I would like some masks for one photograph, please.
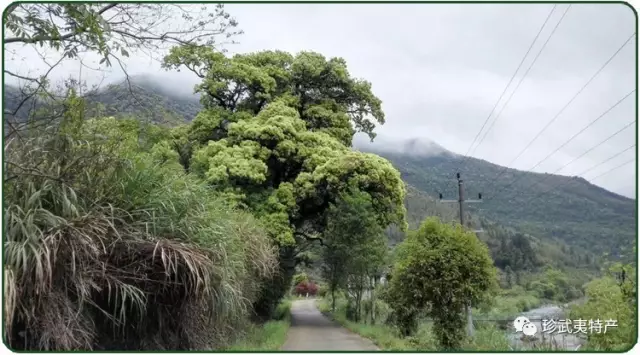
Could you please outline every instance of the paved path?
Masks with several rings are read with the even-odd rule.
[[[291,326],[287,335],[286,341],[281,350],[286,351],[374,351],[380,350],[370,340],[363,338],[326,318],[317,308],[314,299],[309,300],[297,300],[293,302],[291,309]]]

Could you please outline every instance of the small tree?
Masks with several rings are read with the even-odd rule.
[[[384,230],[375,215],[371,197],[366,193],[354,189],[350,189],[340,197],[339,201],[330,207],[328,215],[328,227],[325,233],[324,242],[326,246],[323,252],[323,273],[328,283],[328,287],[332,297],[332,308],[335,312],[335,292],[341,288],[347,290],[350,297],[350,303],[354,308],[354,319],[358,321],[361,310],[361,303],[364,292],[372,276],[378,274],[385,261],[387,246]]]
[[[410,232],[406,240],[400,245],[387,297],[394,309],[394,319],[406,336],[416,330],[416,317],[420,312],[424,312],[435,320],[435,334],[444,349],[458,349],[464,337],[465,325],[465,305],[470,301],[473,306],[477,306],[490,299],[492,292],[497,289],[497,274],[487,247],[472,233],[464,230],[459,226],[455,227],[441,223],[435,217],[425,220],[418,230]]]

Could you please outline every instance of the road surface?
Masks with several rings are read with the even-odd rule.
[[[318,310],[313,299],[307,300],[297,300],[293,302],[291,309],[291,326],[288,332],[286,340],[281,350],[286,351],[373,351],[379,350],[370,340],[363,338],[328,319]]]

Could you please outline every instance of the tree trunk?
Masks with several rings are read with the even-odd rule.
[[[331,291],[332,301],[332,312],[335,312],[336,308],[336,302],[335,291],[335,287],[333,287]]]
[[[370,296],[371,302],[371,324],[375,324],[375,314],[376,302],[375,295],[376,279],[374,276],[372,279],[371,298]]]

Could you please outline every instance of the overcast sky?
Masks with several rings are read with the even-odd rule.
[[[227,4],[226,9],[238,22],[245,34],[237,38],[239,44],[228,47],[231,53],[276,49],[294,52],[309,50],[345,58],[352,76],[364,78],[372,83],[374,93],[381,98],[388,123],[376,130],[385,142],[415,138],[431,140],[456,153],[465,154],[497,101],[552,8],[551,4],[361,4],[310,5],[302,4]],[[480,137],[501,112],[482,144],[472,151],[472,155],[502,165],[508,165],[636,30],[635,18],[631,8],[617,4],[573,4],[504,110],[504,104],[569,5],[559,4]],[[555,121],[510,167],[528,171],[635,88],[635,58],[637,51],[634,37]],[[553,172],[593,147],[635,119],[635,92],[594,125],[534,169],[539,172]],[[558,173],[568,175],[579,174],[634,144],[636,125],[634,124]],[[128,72],[135,74],[156,74],[176,90],[190,91],[197,80],[188,73],[167,73],[145,58],[132,57],[127,63]],[[635,198],[635,161],[592,182],[615,192]],[[588,180],[635,157],[636,148],[632,148],[614,159],[582,176]],[[33,61],[17,58],[10,64],[23,71],[36,65]],[[54,74],[59,78],[77,72],[72,63]]]

